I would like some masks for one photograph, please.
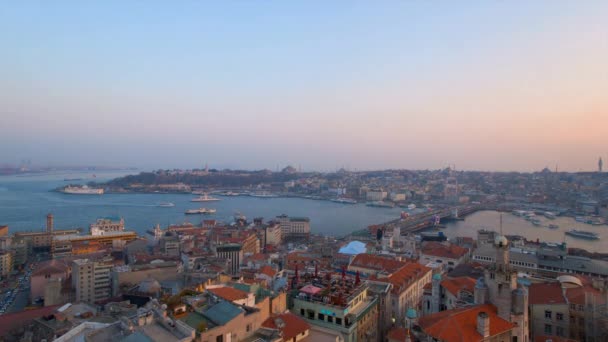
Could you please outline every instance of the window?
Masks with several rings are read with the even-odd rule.
[[[547,310],[545,312],[545,318],[547,319],[551,319],[552,317],[552,312]]]
[[[304,316],[305,315],[305,311],[302,307],[302,309],[300,309],[301,316]]]
[[[545,334],[550,335],[552,335],[552,326],[549,324],[545,324],[544,329]]]
[[[564,320],[563,313],[556,313],[556,318],[558,321],[562,321]]]
[[[564,330],[563,327],[559,326],[557,326],[556,329],[556,335],[558,336],[562,336],[563,338],[564,334]]]
[[[333,323],[333,317],[331,316],[326,317],[329,319],[327,320],[329,323]]]
[[[308,313],[308,318],[310,319],[314,319],[315,315],[315,312],[311,310],[309,310]]]
[[[338,325],[342,325],[342,318],[336,317],[336,324]]]
[[[325,316],[324,314],[318,313],[318,320],[322,320],[323,321],[325,320]]]

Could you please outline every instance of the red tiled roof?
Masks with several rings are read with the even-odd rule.
[[[369,269],[377,271],[385,271],[389,273],[393,273],[404,267],[408,263],[390,258],[375,255],[367,254],[358,254],[352,261],[349,266]]]
[[[254,261],[254,260],[259,261],[263,261],[268,259],[268,255],[263,253],[255,253],[249,257],[249,260]]]
[[[54,306],[50,306],[37,309],[27,310],[19,312],[13,313],[8,313],[0,316],[0,337],[6,337],[11,330],[22,327],[30,323],[34,319],[53,314],[61,305]]]
[[[231,287],[225,286],[227,287],[223,287],[208,289],[208,291],[219,297],[229,301],[241,300],[242,299],[247,299],[248,295],[248,293]]]
[[[476,283],[475,279],[468,277],[458,277],[456,278],[450,278],[446,279],[441,282],[441,286],[453,295],[457,297],[460,290],[466,290],[472,293],[474,292],[474,288]]]
[[[422,247],[422,254],[438,257],[454,259],[458,259],[464,256],[468,253],[468,249],[454,244],[448,243],[447,245],[439,242],[434,241],[430,241],[425,243]]]
[[[52,259],[47,261],[41,262],[36,269],[32,274],[32,276],[36,276],[40,275],[51,274],[66,273],[69,267],[64,261],[56,259]]]
[[[409,334],[410,340],[414,341],[415,339],[414,335],[412,334],[410,330],[402,327],[396,327],[398,328],[394,328],[389,331],[387,336],[390,341],[394,341],[405,342],[406,338]]]
[[[271,266],[267,265],[265,265],[259,269],[259,273],[264,274],[270,277],[273,277],[276,273],[276,272]]]
[[[550,283],[536,283],[532,284],[528,287],[529,299],[529,305],[561,304],[565,304],[567,303],[563,295],[561,284],[557,282]]]
[[[584,286],[582,287],[570,288],[566,290],[566,295],[568,302],[572,304],[585,305],[585,293],[589,294],[589,299],[594,298],[595,304],[605,304],[606,300],[605,296],[598,290],[590,286]]]
[[[477,331],[477,317],[480,312],[484,312],[488,314],[490,321],[490,336],[494,336],[511,330],[515,325],[497,316],[497,310],[495,306],[490,304],[481,305],[444,311],[419,318],[419,325],[426,334],[436,339],[447,342],[467,342],[480,341],[484,338]]]
[[[261,324],[263,325],[261,326],[272,329],[276,329],[282,332],[283,341],[287,341],[291,340],[296,337],[300,334],[310,329],[310,325],[306,321],[291,313],[285,313],[269,318]],[[281,328],[277,327],[277,319],[283,320],[284,326]]]
[[[385,281],[389,282],[393,285],[392,292],[396,294],[400,293],[404,290],[410,287],[414,282],[418,280],[424,276],[429,272],[431,272],[431,268],[421,265],[416,262],[410,262],[403,267],[399,270],[391,275],[387,278],[379,279],[379,281]]]

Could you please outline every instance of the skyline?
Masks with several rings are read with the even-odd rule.
[[[0,104],[3,132],[0,138],[0,162],[16,163],[25,158],[42,163],[134,166],[141,169],[200,167],[202,162],[229,168],[260,169],[281,165],[302,165],[304,170],[367,169],[436,169],[455,164],[459,170],[538,171],[545,167],[567,171],[596,170],[598,157],[608,160],[605,129],[608,125],[608,40],[607,3],[538,2],[513,5],[498,2],[442,5],[415,3],[367,4],[346,2],[303,4],[271,2],[212,5],[193,3],[171,6],[160,3],[126,3],[82,4],[70,1],[58,3],[27,3],[6,5],[0,13],[0,36],[5,48],[0,64]]]

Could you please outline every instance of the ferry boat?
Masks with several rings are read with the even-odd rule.
[[[91,188],[86,185],[84,185],[79,187],[77,186],[67,186],[65,187],[60,191],[66,194],[90,195],[100,195],[104,194],[104,189]]]
[[[548,228],[553,229],[557,229],[560,227],[556,224],[550,224],[549,223]]]
[[[206,214],[212,214],[216,213],[216,209],[208,208],[200,208],[196,209],[190,209],[185,211],[185,214],[189,215]]]
[[[372,207],[379,207],[388,208],[392,208],[394,207],[394,203],[381,201],[372,201],[374,202],[369,202],[365,205]]]
[[[540,219],[536,218],[532,218],[530,221],[533,225],[538,226],[540,226],[542,222],[541,221]]]
[[[575,237],[592,240],[598,240],[600,236],[596,233],[587,231],[572,229],[568,231],[564,234],[569,235]]]
[[[556,218],[556,214],[552,212],[546,211],[548,212],[544,212],[544,216],[549,219],[554,219]]]
[[[158,207],[174,207],[175,205],[174,203],[170,202],[162,202],[157,204]]]
[[[191,202],[207,202],[216,201],[220,201],[220,199],[212,197],[210,197],[206,194],[202,194],[204,195],[198,197],[191,200]]]
[[[337,198],[335,199],[331,199],[330,201],[338,203],[347,204],[357,204],[357,201],[353,199],[345,198]]]

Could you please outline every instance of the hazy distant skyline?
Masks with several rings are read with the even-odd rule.
[[[0,11],[0,163],[16,163],[27,158],[38,164],[80,164],[150,168],[226,167],[256,169],[301,165],[304,170],[334,170],[343,166],[353,169],[435,169],[453,165],[462,170],[536,171],[546,167],[569,171],[596,170],[598,156],[608,161],[608,1],[465,2],[399,2],[309,1],[300,3],[273,1],[221,2],[137,2],[109,1],[90,3],[74,1],[6,3]]]

